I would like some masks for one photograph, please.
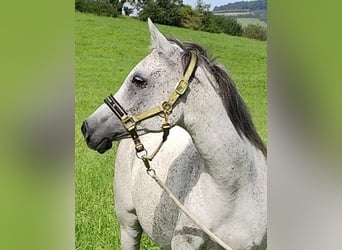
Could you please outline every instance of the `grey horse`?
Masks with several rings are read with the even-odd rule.
[[[157,174],[195,217],[221,239],[234,249],[266,249],[267,221],[267,182],[266,149],[255,128],[248,110],[231,79],[223,68],[212,61],[202,47],[191,43],[182,43],[177,40],[165,38],[149,19],[149,27],[152,39],[150,54],[145,58],[132,70],[115,96],[122,106],[131,114],[140,113],[164,101],[174,90],[176,83],[182,78],[186,64],[189,60],[188,51],[195,51],[198,56],[198,63],[187,92],[176,102],[169,119],[171,130],[168,139],[151,164]],[[124,127],[107,105],[103,104],[83,122],[82,131],[89,147],[102,153],[109,149],[113,140],[120,140],[115,162],[115,207],[121,230],[121,243],[123,249],[139,249],[141,234],[145,231],[162,249],[222,249],[218,245],[199,229],[188,217],[181,213],[155,182],[146,175],[144,164],[136,156],[134,145]],[[160,141],[163,118],[159,116],[154,116],[137,124],[137,132],[146,148],[154,149]]]

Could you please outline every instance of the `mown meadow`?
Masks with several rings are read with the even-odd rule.
[[[75,17],[75,145],[75,213],[75,221],[76,249],[120,249],[120,233],[114,210],[113,190],[114,163],[116,148],[116,143],[110,151],[102,155],[87,148],[80,130],[81,123],[87,117],[99,106],[103,103],[103,99],[111,93],[115,93],[130,71],[137,63],[149,53],[149,46],[150,36],[147,24],[138,20],[126,18],[113,18],[90,15],[76,12]],[[175,37],[184,41],[191,41],[201,44],[217,57],[217,61],[224,65],[235,82],[240,92],[249,108],[258,131],[265,142],[267,142],[267,98],[266,73],[267,65],[266,42],[220,34],[209,33],[160,25],[156,25],[164,34]],[[140,249],[159,249],[144,235]]]

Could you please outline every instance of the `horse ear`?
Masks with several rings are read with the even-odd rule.
[[[171,55],[174,53],[175,49],[172,45],[166,38],[157,28],[152,22],[150,18],[148,18],[148,24],[151,35],[151,47],[153,48],[161,51],[167,55]]]

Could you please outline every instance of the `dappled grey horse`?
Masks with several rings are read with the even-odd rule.
[[[152,36],[151,53],[132,70],[119,90],[112,98],[113,103],[103,104],[83,122],[82,131],[89,147],[102,153],[111,148],[113,139],[120,141],[116,157],[115,170],[115,207],[121,230],[121,243],[123,249],[139,249],[141,234],[145,231],[162,249],[222,249],[180,211],[146,172],[145,165],[136,155],[137,146],[144,145],[145,151],[158,147],[161,138],[165,136],[165,123],[171,127],[166,141],[150,164],[160,178],[193,215],[222,240],[234,249],[266,249],[267,224],[266,149],[255,128],[245,104],[225,70],[211,60],[203,48],[191,43],[182,43],[174,39],[166,39],[149,20],[149,28]],[[129,131],[127,123],[122,120],[131,114],[144,114],[129,117],[134,126],[134,131]],[[191,73],[187,72],[193,56],[198,59]],[[170,102],[172,107],[166,112],[163,107]],[[178,81],[187,75],[189,81]],[[146,112],[151,109],[156,112]]]

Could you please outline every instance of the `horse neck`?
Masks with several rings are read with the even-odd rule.
[[[236,180],[244,177],[253,176],[247,173],[253,171],[255,156],[261,154],[247,139],[243,139],[239,136],[232,123],[228,115],[221,99],[210,82],[214,80],[205,69],[198,68],[196,75],[200,82],[193,82],[191,85],[191,92],[187,97],[184,118],[184,128],[188,131],[192,138],[195,145],[199,151],[206,164],[207,172],[214,178],[217,183],[230,186],[235,184]]]

